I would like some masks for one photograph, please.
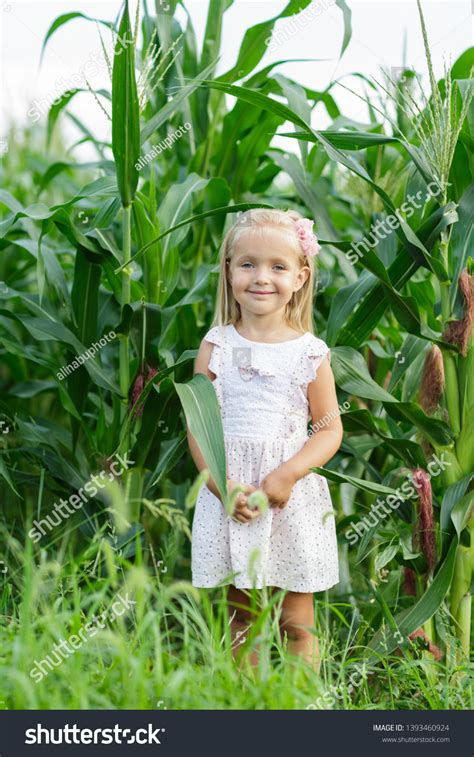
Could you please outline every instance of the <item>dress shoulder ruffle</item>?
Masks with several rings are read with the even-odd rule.
[[[311,334],[311,338],[307,347],[304,351],[301,357],[301,369],[300,378],[308,383],[315,379],[317,375],[317,370],[325,358],[331,359],[331,351],[327,344],[321,339]]]
[[[321,339],[311,334],[309,340],[300,356],[295,370],[293,373],[293,384],[297,390],[294,396],[299,407],[308,407],[307,393],[308,385],[311,381],[316,379],[318,370],[325,358],[331,359],[331,351],[327,344]]]
[[[220,376],[223,370],[224,349],[226,345],[226,340],[225,327],[221,326],[215,326],[208,331],[204,336],[204,340],[209,342],[214,345],[208,366],[209,370],[217,376]]]

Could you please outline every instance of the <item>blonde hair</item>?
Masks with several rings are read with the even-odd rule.
[[[314,334],[313,313],[314,267],[314,258],[304,255],[295,228],[294,222],[304,217],[298,212],[293,210],[286,210],[257,208],[245,211],[227,232],[223,240],[219,253],[220,264],[217,296],[214,317],[211,326],[223,326],[230,323],[234,324],[240,319],[240,306],[233,296],[232,289],[227,276],[227,262],[232,259],[237,242],[245,233],[259,231],[271,228],[278,228],[286,237],[288,241],[288,248],[294,252],[300,264],[309,267],[310,271],[309,275],[302,287],[292,295],[291,300],[287,303],[285,313],[288,325],[299,331],[308,331]]]

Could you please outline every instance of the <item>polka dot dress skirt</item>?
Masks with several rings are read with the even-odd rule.
[[[339,580],[337,543],[334,514],[327,479],[310,471],[294,485],[288,504],[282,509],[270,508],[249,523],[236,522],[227,514],[221,501],[203,484],[198,494],[192,528],[192,585],[209,588],[227,584],[242,588],[273,586],[296,592],[318,592],[334,586]],[[232,324],[212,328],[204,338],[214,345],[208,368],[217,376],[213,383],[220,408],[224,431],[228,478],[258,487],[266,476],[299,451],[308,440],[307,427],[309,416],[306,385],[315,378],[318,367],[331,352],[324,341],[307,332],[300,337],[284,342],[268,344],[248,340],[240,335]]]

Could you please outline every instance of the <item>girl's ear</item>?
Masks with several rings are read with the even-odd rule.
[[[299,291],[303,286],[306,281],[308,280],[310,273],[310,268],[307,266],[303,266],[299,271],[298,273],[297,282],[299,285],[295,291]]]

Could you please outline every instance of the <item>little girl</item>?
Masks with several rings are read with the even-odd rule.
[[[228,603],[236,608],[230,621],[234,642],[250,626],[251,613],[244,589],[270,587],[285,590],[279,627],[287,632],[289,652],[301,655],[319,671],[319,645],[314,633],[313,593],[328,589],[339,582],[338,554],[333,508],[326,479],[309,469],[329,462],[341,445],[343,434],[328,345],[314,335],[312,321],[314,269],[314,256],[320,251],[311,222],[294,211],[252,209],[243,214],[225,236],[222,247],[215,323],[201,343],[195,364],[195,373],[204,373],[213,383],[221,412],[226,450],[228,491],[241,484],[245,492],[238,495],[234,516],[228,516],[212,478],[199,490],[192,528],[192,585],[207,588],[228,584]],[[267,495],[269,508],[263,512],[248,506],[247,497],[259,488]],[[199,470],[207,467],[196,442],[188,430],[188,439],[192,456]],[[309,415],[319,431],[308,435]],[[324,425],[318,422],[324,415],[332,419]],[[259,664],[255,651],[251,656],[252,665]]]

